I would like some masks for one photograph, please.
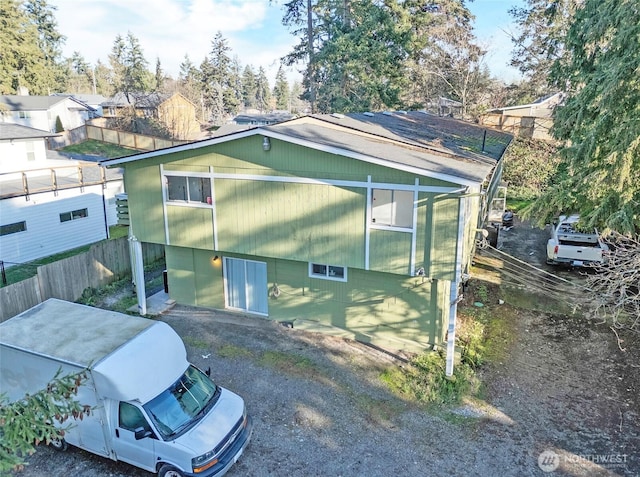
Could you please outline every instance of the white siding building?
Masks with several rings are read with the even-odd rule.
[[[115,195],[123,192],[122,176],[118,171],[114,174],[95,163],[63,159],[49,159],[44,146],[44,139],[52,134],[17,125],[0,123],[0,259],[6,267],[27,262],[99,241],[108,237],[108,227],[117,223]]]
[[[95,110],[75,98],[67,96],[32,96],[10,95],[0,95],[0,123],[16,124],[50,132],[56,132],[56,121],[59,117],[64,130],[73,129],[84,125],[86,120],[95,116]]]

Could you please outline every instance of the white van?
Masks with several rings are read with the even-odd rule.
[[[221,476],[238,460],[250,440],[252,425],[242,398],[212,382],[207,375],[188,362],[183,341],[167,323],[131,316],[55,299],[50,299],[0,324],[0,388],[12,402],[46,387],[59,369],[69,375],[88,368],[88,380],[80,387],[77,397],[80,404],[92,406],[91,414],[82,420],[68,421],[72,426],[54,446],[65,450],[67,443],[108,458],[128,463],[164,477],[199,476]]]

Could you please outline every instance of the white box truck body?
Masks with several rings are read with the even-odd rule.
[[[81,420],[75,420],[64,436],[66,442],[95,454],[128,463],[163,476],[221,476],[237,461],[251,438],[252,428],[243,399],[230,391],[216,385],[203,373],[188,362],[183,341],[167,323],[118,313],[55,299],[50,299],[0,324],[0,391],[8,396],[10,402],[46,388],[58,370],[71,374],[87,369],[88,378],[78,391],[77,401],[92,408],[90,415]]]

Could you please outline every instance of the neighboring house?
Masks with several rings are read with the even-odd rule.
[[[485,222],[490,202],[500,181],[503,154],[512,136],[490,131],[491,140],[483,141],[487,130],[472,124],[419,112],[305,116],[278,124],[245,130],[184,145],[101,162],[107,166],[124,166],[132,241],[164,244],[170,297],[179,303],[247,313],[287,323],[294,327],[346,336],[392,350],[418,351],[446,347],[450,374],[453,364],[457,305],[469,268],[478,232]]]
[[[0,259],[6,267],[30,261],[92,243],[108,237],[108,226],[117,223],[115,195],[123,191],[122,174],[117,170],[107,171],[96,163],[69,160],[62,157],[50,159],[57,154],[45,149],[45,139],[53,134],[19,125],[0,123]]]
[[[117,118],[127,116],[133,107],[136,117],[142,117],[156,120],[168,130],[174,139],[189,139],[197,136],[200,132],[200,126],[196,118],[196,110],[194,105],[180,93],[169,94],[155,93],[125,93],[121,92],[101,103],[104,118]]]
[[[8,123],[21,125],[50,132],[56,132],[56,122],[58,117],[64,130],[70,130],[84,125],[87,120],[95,116],[95,110],[89,106],[72,97],[64,96],[36,96],[0,95],[0,123]]]
[[[565,97],[564,93],[556,93],[541,98],[530,104],[519,105],[501,108],[496,108],[488,111],[480,117],[480,124],[487,126],[494,127],[513,134],[519,137],[544,140],[553,140],[550,131],[553,124],[553,114],[557,106],[561,104]]]
[[[94,113],[93,118],[102,117],[103,113],[101,104],[108,99],[103,96],[98,94],[67,93],[56,93],[55,96],[65,96],[72,97],[81,102],[87,105],[93,109]]]
[[[436,114],[440,116],[446,116],[460,118],[462,115],[463,104],[461,102],[453,100],[449,98],[444,97],[440,97],[436,99],[438,100],[431,101],[427,103],[427,110]]]
[[[234,124],[248,126],[263,126],[278,123],[292,119],[296,116],[286,111],[274,111],[274,112],[262,114],[261,113],[249,114],[241,114],[236,116],[233,120]]]

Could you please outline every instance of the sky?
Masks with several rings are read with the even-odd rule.
[[[138,38],[151,71],[155,71],[156,59],[159,58],[163,69],[174,78],[178,76],[179,66],[187,54],[194,65],[198,67],[210,50],[212,39],[219,30],[226,40],[232,55],[237,55],[242,66],[263,67],[272,86],[279,66],[279,59],[291,51],[297,40],[281,22],[283,14],[282,0],[140,0],[49,0],[49,4],[57,9],[55,13],[59,32],[67,38],[62,50],[65,57],[71,57],[76,50],[90,63],[94,64],[99,60],[108,65],[108,56],[118,33],[124,37],[130,32]],[[506,32],[514,32],[515,28],[508,13],[509,7],[522,4],[524,0],[475,0],[466,4],[476,17],[476,35],[481,45],[489,50],[487,63],[492,74],[508,82],[519,79],[519,73],[508,65],[512,43]],[[289,81],[300,80],[301,76],[294,66],[286,70]]]

